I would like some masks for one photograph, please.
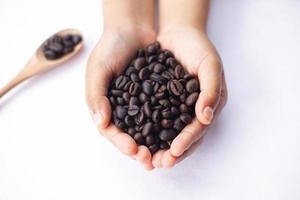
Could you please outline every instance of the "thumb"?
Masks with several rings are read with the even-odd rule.
[[[220,99],[221,89],[222,68],[221,63],[217,56],[212,55],[212,56],[209,55],[204,59],[199,68],[198,72],[198,76],[200,83],[201,91],[198,99],[196,105],[196,116],[200,122],[207,125],[211,123],[213,119],[215,110],[216,109]]]
[[[101,129],[105,128],[109,125],[111,117],[111,106],[108,98],[107,97],[107,92],[110,80],[112,77],[112,72],[105,64],[103,65],[91,57],[88,62],[87,70],[86,75],[86,97],[88,105],[94,121],[97,127]]]

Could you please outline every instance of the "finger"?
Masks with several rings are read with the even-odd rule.
[[[170,150],[168,150],[164,152],[162,159],[162,166],[165,168],[170,168],[174,166],[176,162],[177,158],[178,157],[173,156],[170,152]]]
[[[153,167],[152,162],[147,162],[149,163],[144,164],[144,168],[149,171],[150,171],[154,169],[154,165]]]
[[[161,163],[163,155],[166,150],[160,150],[154,154],[152,159],[152,163],[155,168],[160,168],[162,167],[162,163]]]
[[[191,145],[193,142],[199,139],[204,135],[204,130],[205,132],[206,125],[200,123],[197,118],[194,118],[191,124],[187,125],[173,141],[170,147],[170,152],[172,156],[178,157],[182,155]]]
[[[151,154],[148,148],[147,147],[142,145],[143,146],[138,146],[138,150],[137,154],[133,156],[135,159],[143,164],[149,163],[151,160]]]
[[[95,58],[91,56],[88,62],[87,70],[86,75],[86,97],[88,105],[93,117],[95,124],[103,129],[109,125],[111,117],[111,108],[110,103],[107,97],[107,90],[108,86],[113,74],[110,68],[100,62]]]
[[[211,123],[213,119],[214,113],[219,101],[221,86],[221,78],[222,70],[221,63],[219,59],[215,58],[215,56],[207,56],[201,64],[198,71],[198,77],[200,82],[201,92],[197,101],[196,106],[196,115],[200,122],[207,125]]]

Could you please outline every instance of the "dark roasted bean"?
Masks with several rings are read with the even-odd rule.
[[[144,93],[140,93],[139,98],[140,102],[143,103],[144,103],[150,100],[150,98]]]
[[[155,143],[155,139],[154,135],[148,135],[145,140],[146,145],[149,146],[153,145]]]
[[[127,115],[124,119],[125,124],[130,127],[134,126],[135,123],[133,118],[132,117]]]
[[[161,84],[165,84],[167,81],[168,80],[164,77],[156,73],[152,73],[150,76],[150,79],[155,81]]]
[[[171,96],[170,98],[169,96],[169,101],[170,101],[172,105],[177,106],[178,106],[182,103],[176,99],[175,98]]]
[[[199,85],[198,80],[194,79],[190,79],[186,84],[185,87],[187,92],[191,93],[199,91]]]
[[[187,105],[183,104],[181,104],[179,108],[181,113],[185,113],[189,112],[189,109]]]
[[[137,96],[140,92],[142,88],[141,87],[139,83],[131,83],[130,87],[129,88],[129,94],[133,96]]]
[[[143,107],[144,112],[145,114],[148,118],[152,117],[152,113],[151,106],[149,102],[146,102]]]
[[[153,124],[150,122],[148,122],[143,126],[142,135],[146,137],[147,136],[151,133]]]
[[[127,109],[125,107],[121,106],[116,106],[116,110],[115,108],[116,112],[116,114],[118,119],[123,120],[127,113]]]
[[[163,129],[159,134],[159,138],[163,141],[170,141],[174,139],[177,135],[175,130],[173,129]]]
[[[160,73],[166,70],[166,67],[163,65],[159,63],[158,63],[154,66],[153,71],[153,72],[158,73]]]
[[[138,125],[142,125],[145,119],[145,116],[143,112],[141,111],[135,116],[134,120],[135,118],[135,123]]]
[[[173,128],[179,132],[180,131],[184,128],[185,124],[182,122],[180,118],[178,118],[174,121],[173,126]]]
[[[181,65],[177,65],[175,68],[174,73],[176,78],[179,79],[183,78],[184,74],[185,74],[184,70]]]
[[[130,75],[130,79],[134,82],[139,82],[140,80],[138,75],[134,73],[131,73]]]
[[[173,80],[171,81],[170,82],[170,87],[169,85],[170,89],[170,93],[174,94],[176,96],[181,96],[179,95],[183,94],[184,90],[184,88],[182,84],[177,80]]]
[[[140,70],[141,69],[146,65],[146,61],[144,57],[139,58],[135,59],[134,63],[133,64],[136,70]]]
[[[159,99],[159,104],[165,107],[169,107],[170,106],[170,102],[166,99],[161,99],[160,101]]]
[[[192,118],[189,114],[185,113],[181,114],[180,117],[181,121],[182,121],[186,124],[188,124],[192,122]]]
[[[185,103],[187,106],[191,106],[195,103],[198,98],[199,94],[198,92],[195,92],[191,94],[186,98]]]
[[[135,105],[129,106],[127,113],[128,111],[128,115],[133,116],[137,115],[139,111],[140,110],[138,106]]]
[[[123,89],[123,88],[125,85],[129,80],[129,78],[125,76],[120,76],[116,79],[115,84],[116,89]]]
[[[148,147],[151,153],[151,154],[155,154],[159,149],[160,148],[156,145],[158,144],[154,144]]]
[[[133,128],[131,127],[129,128],[128,129],[128,133],[131,137],[135,137],[134,136],[136,132],[137,131]]]
[[[136,133],[134,136],[134,141],[135,139],[136,143],[142,145],[140,144],[144,144],[145,140],[144,136],[140,133]]]
[[[112,97],[113,96],[118,97],[122,97],[123,93],[123,91],[122,90],[118,90],[114,89],[116,90],[111,90]]]
[[[172,120],[164,119],[161,121],[161,126],[164,128],[171,128],[173,125],[173,121]]]
[[[154,123],[158,123],[159,122],[161,118],[160,111],[158,110],[154,110],[152,114],[152,120]]]
[[[128,92],[126,92],[122,94],[122,97],[127,104],[128,104],[131,96]]]
[[[139,99],[136,97],[131,97],[129,101],[129,106],[135,105],[139,105]]]
[[[144,80],[148,78],[150,75],[150,70],[148,68],[144,68],[140,70],[139,74],[139,78],[140,80]]]
[[[148,95],[152,95],[153,93],[153,87],[150,81],[148,80],[147,80],[143,82],[142,85],[143,92]]]

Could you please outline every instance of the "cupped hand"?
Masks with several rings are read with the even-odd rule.
[[[110,122],[112,113],[110,103],[106,95],[108,91],[109,85],[112,79],[123,71],[127,65],[129,60],[133,57],[137,49],[146,46],[155,40],[155,32],[144,27],[136,27],[130,28],[130,26],[124,26],[127,28],[117,28],[113,30],[105,30],[100,40],[90,55],[88,62],[86,76],[86,94],[87,102],[95,123],[100,133],[118,148],[123,153],[139,161],[144,165],[146,169],[152,169],[152,157],[149,150],[144,146],[138,146],[132,138],[127,134],[123,132]]]
[[[225,79],[221,60],[216,50],[208,38],[205,32],[202,32],[197,29],[191,27],[178,26],[174,27],[170,27],[159,32],[158,40],[161,44],[162,48],[170,50],[174,53],[175,57],[179,60],[184,68],[191,74],[199,78],[201,92],[195,106],[196,117],[191,124],[187,125],[173,141],[169,150],[161,150],[154,154],[152,161],[154,167],[172,167],[185,156],[187,150],[196,142],[202,138],[208,126],[212,123],[214,119],[220,112],[226,103],[227,97],[227,91]]]

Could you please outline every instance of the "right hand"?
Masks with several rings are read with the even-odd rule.
[[[139,161],[149,170],[153,169],[152,162],[151,163],[152,157],[150,152],[146,146],[137,146],[136,142],[127,134],[118,129],[111,121],[112,112],[109,100],[107,96],[108,89],[112,78],[120,74],[124,70],[127,65],[129,60],[135,55],[137,49],[146,46],[154,41],[155,41],[155,32],[149,28],[133,26],[128,26],[121,27],[104,31],[100,40],[90,55],[87,66],[86,79],[86,96],[87,102],[95,123],[100,133],[118,148],[123,153]]]

